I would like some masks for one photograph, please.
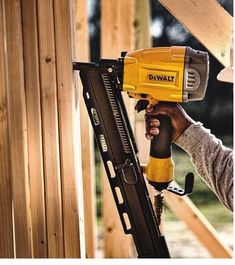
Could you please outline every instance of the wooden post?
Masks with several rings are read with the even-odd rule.
[[[136,0],[135,9],[136,10],[135,15],[135,49],[148,48],[152,47],[152,39],[150,33],[150,4],[148,0]],[[145,163],[146,165],[149,155],[150,142],[145,138],[145,134],[144,117],[145,111],[141,112],[137,114],[136,112],[135,127],[135,136],[137,143],[137,144],[140,148],[139,149],[139,153],[138,155],[140,163],[144,164]]]
[[[0,179],[0,233],[1,237],[0,242],[0,258],[14,258],[13,235],[12,208],[11,183],[10,176],[10,171],[9,140],[8,133],[9,135],[8,125],[8,121],[7,117],[8,113],[7,98],[7,92],[5,60],[6,59],[4,39],[5,39],[5,18],[3,2],[2,0],[0,2]]]
[[[148,48],[152,47],[152,40],[150,32],[150,24],[151,20],[150,15],[150,1],[148,0],[135,0],[135,45],[135,49],[139,49]]]
[[[26,120],[26,110],[24,84],[23,65],[22,29],[21,10],[21,4],[19,0],[9,0],[4,1],[6,24],[6,44],[7,56],[6,60],[7,72],[7,89],[8,105],[9,139],[10,151],[11,173],[12,196],[14,208],[14,215],[15,249],[16,257],[32,257],[31,242],[31,220],[30,215],[29,192],[28,167],[27,127]]]
[[[39,56],[40,72],[42,119],[43,137],[43,146],[44,168],[45,180],[46,202],[47,239],[48,241],[48,258],[64,258],[64,246],[63,229],[62,210],[61,188],[60,167],[60,163],[58,129],[57,99],[56,78],[55,52],[54,19],[53,4],[52,0],[41,0],[37,1],[38,17],[39,43]]]
[[[102,58],[112,59],[113,58],[117,59],[120,55],[121,51],[127,51],[133,49],[133,24],[134,2],[133,0],[122,1],[108,0],[101,0],[101,52]],[[130,236],[125,235],[118,214],[107,178],[106,174],[104,172],[102,177],[103,209],[104,240],[104,247],[105,257],[110,258],[114,257],[117,258],[124,258],[130,256],[130,251],[132,248]],[[133,104],[128,110],[132,109],[132,117],[134,112]],[[126,102],[130,99],[125,99]]]
[[[192,35],[200,41],[218,60],[219,62],[225,66],[230,66],[230,46],[232,39],[233,23],[232,16],[215,0],[196,0],[198,1],[191,0],[187,0],[177,1],[177,5],[175,0],[159,0],[161,4],[165,6],[179,21],[181,23],[192,33]]]
[[[92,133],[88,115],[84,101],[82,93],[82,85],[77,73],[76,72],[77,82],[77,92],[79,103],[76,98],[77,113],[79,113],[80,121],[81,139],[82,147],[81,145],[82,161],[83,183],[84,205],[85,232],[86,254],[86,258],[94,258],[97,243],[96,234],[96,216],[95,209],[96,211],[95,202],[95,177],[93,168],[95,167],[94,163],[93,140],[93,133]],[[82,61],[86,62],[89,61],[89,48],[88,25],[87,2],[83,0],[75,0],[75,56],[74,56],[77,61]]]
[[[32,244],[33,248],[33,256],[36,258],[47,258],[47,243],[46,226],[45,207],[44,178],[43,167],[42,146],[41,123],[41,110],[40,93],[39,70],[38,45],[37,19],[36,0],[29,1],[27,0],[22,0],[22,17],[24,54],[24,76],[25,80],[26,102],[27,117],[28,137],[29,170],[30,188],[30,200],[31,206],[32,230],[33,240]]]
[[[85,241],[80,242],[81,235],[79,227],[80,217],[79,212],[78,201],[83,195],[77,192],[77,179],[82,179],[81,166],[81,157],[79,152],[80,140],[76,130],[75,92],[73,81],[72,63],[73,59],[73,48],[72,19],[73,1],[61,0],[31,0],[0,0],[0,162],[0,257],[41,258],[75,258],[80,257],[80,249],[85,247]]]
[[[66,0],[58,0],[54,2],[56,53],[57,80],[58,94],[59,127],[60,153],[61,170],[62,186],[63,212],[64,241],[65,258],[76,258],[80,257],[79,225],[78,203],[77,184],[77,178],[82,176],[78,176],[77,173],[75,164],[80,157],[76,157],[74,139],[76,136],[74,128],[75,110],[75,92],[73,83],[72,66],[72,53],[71,10],[71,2]]]
[[[136,9],[135,16],[135,49],[149,48],[152,47],[152,38],[150,32],[150,2],[147,0],[136,0],[135,11]],[[148,162],[150,146],[150,141],[147,140],[145,136],[145,129],[144,120],[145,110],[135,115],[135,136],[137,144],[139,148],[138,158],[141,164],[145,164]],[[155,191],[151,185],[147,185],[148,190],[153,203]]]

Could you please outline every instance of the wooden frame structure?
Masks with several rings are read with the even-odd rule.
[[[96,257],[97,245],[94,169],[93,137],[81,93],[82,89],[78,74],[72,71],[73,60],[89,61],[89,43],[87,5],[87,0],[0,0],[0,258],[89,258]],[[101,0],[101,55],[105,58],[118,58],[121,51],[150,46],[149,25],[149,4],[147,0],[128,0],[124,1]],[[198,0],[196,6],[193,0],[175,2],[171,0],[159,0],[162,4],[192,32],[223,65],[227,67],[232,33],[232,19],[215,0]],[[106,178],[103,173],[103,215],[104,257],[132,257],[134,252],[131,237],[123,234],[122,228]],[[221,244],[214,230],[208,227],[208,223],[200,216],[197,231],[206,227],[210,230],[207,239],[213,244],[206,244],[214,257],[231,257],[231,251]],[[137,140],[143,137],[142,131],[143,123],[134,123],[133,103],[126,99],[130,117],[137,129]],[[197,212],[187,199],[179,202],[167,197],[168,204],[180,205],[194,214]],[[190,17],[184,12],[185,8],[193,12],[194,16]],[[210,33],[219,32],[224,34],[205,34],[205,28],[210,28]],[[182,215],[184,220],[191,220],[189,215]],[[200,13],[201,8],[212,11]],[[201,28],[201,20],[204,20],[205,27]],[[210,12],[210,20],[204,19]],[[221,17],[218,24],[217,13]],[[190,222],[191,229],[196,229]]]
[[[7,1],[1,0],[0,8],[1,16],[0,20],[1,38],[0,42],[1,52],[1,111],[4,115],[1,120],[1,133],[4,133],[2,148],[4,167],[1,171],[4,181],[12,184],[7,187],[1,185],[1,196],[5,194],[9,197],[8,201],[2,200],[4,204],[1,207],[1,216],[6,216],[10,221],[3,220],[0,226],[1,234],[7,233],[6,241],[0,250],[0,257],[31,257],[70,258],[81,257],[80,244],[85,245],[80,239],[81,220],[79,214],[78,204],[82,197],[78,192],[77,182],[82,176],[82,169],[77,167],[81,158],[81,142],[75,130],[76,120],[74,79],[71,65],[74,57],[73,7],[70,1],[35,0],[29,1],[25,0]]]

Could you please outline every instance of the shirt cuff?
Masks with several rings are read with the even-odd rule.
[[[193,124],[186,129],[182,134],[175,142],[175,144],[176,144],[183,149],[188,153],[191,154],[193,150],[195,150],[196,147],[202,143],[204,138],[208,137],[208,134],[210,134],[210,130],[203,127],[203,124],[199,122],[195,122],[197,123]]]

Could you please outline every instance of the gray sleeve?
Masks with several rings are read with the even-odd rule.
[[[196,123],[187,128],[183,134],[179,137],[175,143],[183,149],[190,155],[192,163],[193,163],[197,171],[202,178],[214,192],[225,206],[232,211],[233,209],[233,153],[231,149],[225,147],[220,140],[210,133],[210,130],[204,128],[201,123]]]

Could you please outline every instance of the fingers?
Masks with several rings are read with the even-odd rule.
[[[150,117],[146,115],[145,119],[146,123],[146,127],[152,128],[156,128],[160,126],[160,124],[159,120],[154,117]]]
[[[146,123],[148,126],[159,127],[160,123],[158,119],[154,117],[150,116],[145,115],[147,116],[145,116]]]
[[[160,121],[155,118],[150,117],[146,117],[146,133],[145,135],[148,140],[152,140],[155,135],[156,137],[159,133],[159,129],[158,128],[160,125]]]
[[[159,129],[158,128],[154,128],[156,129],[146,130],[145,136],[148,140],[152,140],[153,138],[159,134]]]
[[[146,132],[145,136],[148,140],[152,140],[153,138],[153,136],[151,134],[147,133]]]
[[[155,136],[159,134],[159,129],[157,128],[153,128],[149,130],[149,134],[153,136]]]
[[[166,115],[171,117],[173,115],[174,111],[175,107],[176,109],[176,104],[174,103],[166,103],[162,102],[158,104],[157,105],[146,108],[146,114],[151,116],[160,115],[158,114]]]

